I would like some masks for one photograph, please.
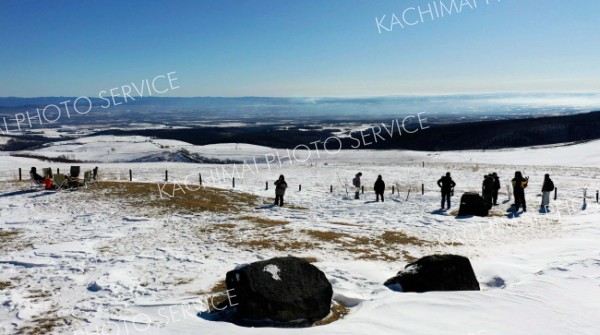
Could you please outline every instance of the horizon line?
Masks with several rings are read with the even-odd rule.
[[[251,95],[229,96],[220,96],[216,95],[206,96],[162,96],[158,95],[130,96],[134,98],[156,98],[179,99],[210,98],[235,99],[254,98],[277,99],[359,99],[415,97],[446,97],[469,96],[503,95],[503,94],[520,95],[563,95],[567,94],[580,95],[600,95],[600,92],[594,91],[578,91],[574,92],[568,91],[530,91],[526,92],[518,91],[498,91],[500,92],[456,93],[420,94],[375,95],[355,96],[281,96]],[[28,99],[51,98],[68,98],[83,97],[99,99],[99,96],[81,95],[51,95],[49,96],[32,96],[28,97],[20,96],[0,96],[0,99]],[[123,99],[125,97],[119,96],[114,97]]]

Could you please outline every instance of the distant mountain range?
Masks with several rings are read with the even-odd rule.
[[[103,100],[92,98],[93,109],[85,115],[62,116],[59,122],[25,126],[24,133],[16,132],[15,113],[34,112],[36,108],[76,99],[72,97],[19,98],[15,97],[0,98],[0,122],[4,134],[12,138],[0,150],[19,150],[36,148],[48,142],[80,137],[78,130],[85,130],[86,134],[138,135],[179,140],[198,145],[233,142],[253,144],[278,148],[293,148],[301,144],[305,145],[347,132],[351,129],[389,122],[393,119],[402,120],[403,116],[423,113],[428,119],[430,128],[416,133],[391,136],[381,133],[385,140],[359,147],[371,149],[408,149],[434,151],[441,150],[492,149],[586,141],[600,138],[600,112],[589,112],[600,109],[600,94],[499,94],[432,96],[406,96],[359,98],[275,98],[253,97],[230,98],[212,97],[184,98],[146,97],[125,101],[117,96],[116,101],[120,105],[102,108]],[[356,139],[339,136],[344,148],[356,148]],[[42,128],[54,128],[62,138],[47,138]]]
[[[91,113],[104,111],[117,112],[137,112],[141,113],[158,111],[172,115],[200,117],[210,119],[222,119],[237,120],[241,118],[274,117],[310,118],[315,117],[371,117],[398,116],[426,112],[430,115],[487,115],[491,116],[500,115],[524,116],[539,115],[554,115],[569,114],[593,110],[600,110],[600,93],[529,93],[525,94],[511,93],[502,94],[480,94],[421,96],[398,96],[350,98],[239,97],[235,98],[221,97],[197,97],[183,98],[150,96],[124,100],[123,97],[115,97],[116,105],[104,110],[100,106],[107,104],[105,100],[94,97],[90,97],[95,109]],[[0,115],[21,112],[38,107],[42,108],[50,104],[60,105],[61,102],[69,100],[74,101],[76,97],[50,97],[28,98],[6,97],[0,99]]]

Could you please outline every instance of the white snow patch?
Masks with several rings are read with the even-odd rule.
[[[277,281],[280,281],[281,279],[279,275],[280,270],[276,265],[272,264],[269,264],[265,266],[264,271],[270,273],[273,279]]]

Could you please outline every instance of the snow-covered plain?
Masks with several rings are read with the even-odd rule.
[[[27,182],[14,182],[19,166],[26,172],[30,166],[59,168],[67,172],[69,164],[43,163],[32,159],[0,156],[0,232],[7,236],[0,247],[0,281],[5,287],[0,290],[0,334],[44,333],[43,326],[51,324],[48,334],[512,334],[599,334],[600,296],[600,208],[595,202],[595,190],[600,188],[600,141],[568,146],[477,152],[344,151],[333,155],[311,153],[308,161],[276,161],[276,150],[254,146],[231,144],[197,147],[174,141],[106,137],[76,140],[79,144],[60,143],[35,152],[47,156],[71,153],[78,159],[94,160],[99,163],[81,164],[84,170],[99,165],[101,180],[128,180],[128,170],[132,169],[134,181],[147,182],[157,189],[148,201],[160,201],[160,196],[186,199],[198,185],[199,172],[207,185],[258,195],[258,205],[244,208],[244,212],[213,212],[181,213],[175,210],[163,212],[147,206],[133,206],[95,190],[96,184],[79,192],[30,192]],[[316,258],[315,265],[324,271],[334,287],[334,299],[349,308],[348,316],[327,325],[302,329],[248,328],[210,320],[204,312],[210,289],[237,265],[288,254]],[[454,253],[469,256],[483,291],[477,292],[397,293],[381,285],[411,260],[433,253]],[[483,174],[498,172],[503,184],[499,205],[488,218],[458,218],[440,210],[436,179],[449,170],[458,184],[452,210],[456,210],[461,192],[480,190]],[[125,161],[182,147],[208,157],[248,160],[246,166],[176,163],[129,163]],[[509,203],[505,185],[517,168],[532,178],[527,192],[528,212],[513,216],[506,213]],[[559,191],[549,213],[539,213],[540,189],[544,173],[550,173]],[[291,206],[280,208],[263,205],[273,199],[273,182],[279,174],[284,174],[290,186],[285,199]],[[388,188],[386,202],[377,204],[370,189],[377,175],[382,174]],[[367,189],[361,200],[353,200],[348,183],[359,170]],[[384,239],[385,234],[403,233],[423,243],[393,244]],[[247,242],[263,238],[286,248],[251,248]],[[277,220],[280,224],[269,226],[252,225],[254,219]],[[336,238],[319,240],[320,234],[334,234]],[[164,170],[169,170],[169,184],[164,183]],[[587,205],[583,206],[583,190],[587,188]],[[174,181],[184,188],[176,191]],[[230,177],[236,176],[235,190]]]

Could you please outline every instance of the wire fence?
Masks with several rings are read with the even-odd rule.
[[[191,187],[206,186],[230,189],[238,189],[248,191],[274,190],[273,180],[262,180],[254,176],[250,178],[242,178],[224,175],[214,176],[210,170],[199,170],[195,171],[179,169],[165,169],[154,167],[140,167],[135,169],[111,167],[102,169],[98,174],[98,181],[134,182],[172,183],[184,184]],[[329,193],[341,196],[353,197],[357,189],[346,179],[342,179],[338,176],[327,183],[322,181],[312,180],[288,179],[288,191]],[[404,194],[408,197],[441,191],[436,182],[428,181],[419,182],[395,181],[386,183],[385,192],[397,195]],[[578,189],[557,189],[553,195],[553,199],[580,199],[582,204],[600,201],[598,187],[594,188],[590,184],[586,187]],[[6,181],[29,180],[29,171],[23,168],[0,170],[0,180]],[[473,185],[462,185],[454,188],[454,194],[458,195],[469,192],[481,193],[481,188]],[[374,187],[369,183],[364,183],[358,190],[361,194],[374,193]],[[511,198],[512,193],[511,186],[499,189],[499,196]],[[54,170],[58,173],[62,169],[63,173],[68,173],[70,166],[63,166]],[[81,172],[93,169],[92,165],[82,165]],[[454,168],[454,164],[441,164],[445,168]],[[527,194],[536,193],[528,190]]]

